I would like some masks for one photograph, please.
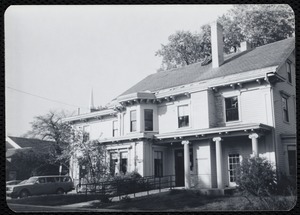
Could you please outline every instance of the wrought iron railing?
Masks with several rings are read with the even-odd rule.
[[[135,195],[136,193],[143,192],[147,192],[148,195],[150,190],[157,190],[161,191],[161,189],[167,188],[172,189],[176,185],[175,179],[175,175],[169,175],[160,177],[149,176],[137,178],[118,178],[102,182],[94,183],[77,184],[76,189],[76,193],[85,193],[86,195],[89,193],[100,194],[104,196],[111,197],[117,197],[121,198],[121,196],[131,194]]]

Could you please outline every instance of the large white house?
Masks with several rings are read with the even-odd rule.
[[[115,167],[115,173],[137,171],[143,176],[151,176],[176,175],[176,186],[223,189],[227,187],[235,186],[235,167],[243,158],[251,156],[263,156],[273,162],[277,170],[291,176],[296,175],[296,109],[295,86],[295,39],[291,38],[254,48],[247,42],[241,43],[241,49],[236,53],[225,56],[223,52],[223,40],[222,27],[219,23],[215,22],[211,24],[212,30],[212,60],[208,60],[176,69],[155,73],[145,78],[112,101],[106,110],[96,111],[67,118],[64,120],[89,133],[90,139],[99,139],[100,143],[107,145],[110,165]],[[79,177],[79,167],[74,157],[71,162],[70,174],[76,181]]]

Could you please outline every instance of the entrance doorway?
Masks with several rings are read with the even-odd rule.
[[[175,182],[175,186],[184,186],[184,153],[183,149],[177,149],[179,150],[175,150]]]

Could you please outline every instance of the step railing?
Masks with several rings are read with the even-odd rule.
[[[102,182],[94,183],[77,184],[76,189],[76,193],[85,193],[86,195],[89,193],[100,194],[104,196],[110,197],[114,197],[118,196],[120,200],[123,195],[133,194],[135,198],[136,193],[143,192],[147,192],[147,196],[151,190],[159,190],[160,193],[162,189],[168,188],[170,189],[174,188],[176,183],[175,180],[175,175],[168,175],[160,177],[148,176],[134,179],[130,178],[119,179],[119,178],[114,179]]]

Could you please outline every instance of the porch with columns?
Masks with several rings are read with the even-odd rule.
[[[257,156],[261,153],[265,153],[265,150],[259,151],[262,146],[259,147],[260,143],[266,144],[264,138],[260,138],[266,135],[272,136],[271,134],[272,128],[261,124],[255,125],[242,125],[229,127],[213,128],[200,131],[192,131],[181,134],[178,132],[175,134],[168,134],[156,135],[156,139],[155,144],[167,146],[170,150],[175,144],[177,148],[183,148],[184,162],[184,187],[187,189],[194,188],[192,177],[192,175],[199,174],[198,169],[203,167],[195,167],[192,173],[190,169],[190,149],[196,150],[196,145],[199,145],[199,141],[207,141],[209,148],[209,153],[214,154],[208,159],[213,159],[209,164],[211,181],[215,180],[217,182],[211,182],[206,189],[226,189],[228,187],[228,178],[226,178],[228,169],[227,159],[224,154],[227,149],[228,152],[229,145],[235,145],[240,148],[243,148],[245,144],[247,145],[246,156],[244,156],[245,152],[241,153],[244,157],[249,156]],[[198,152],[192,156],[196,159],[193,161],[198,162],[199,156]],[[202,150],[198,146],[197,150]],[[239,138],[243,140],[239,142]],[[234,139],[233,143],[230,142]]]
[[[222,163],[223,159],[222,152],[222,146],[221,142],[224,140],[220,137],[215,137],[212,139],[214,143],[215,141],[216,153],[216,161],[217,179],[217,188],[221,188],[220,189],[224,188],[224,184]],[[258,155],[258,140],[257,140],[259,136],[257,133],[253,133],[247,136],[251,139],[252,150],[252,154],[249,155],[257,157]]]

